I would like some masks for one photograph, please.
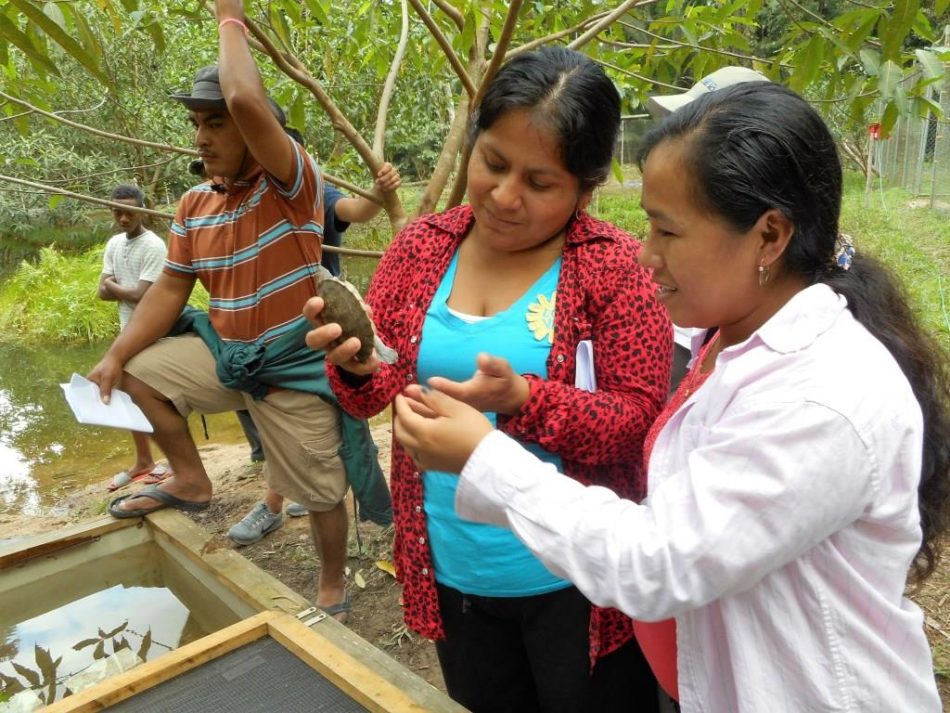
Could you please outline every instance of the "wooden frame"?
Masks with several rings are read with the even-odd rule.
[[[119,674],[53,704],[46,709],[50,713],[84,713],[102,710],[226,654],[244,645],[264,637],[270,637],[327,679],[352,699],[375,713],[435,710],[465,710],[455,704],[434,709],[427,706],[433,702],[420,701],[379,676],[367,666],[345,652],[319,633],[310,629],[292,616],[268,610],[210,635],[129,671]]]
[[[105,708],[261,637],[269,636],[332,682],[339,689],[371,711],[433,711],[451,713],[465,710],[443,693],[331,617],[315,617],[312,630],[292,616],[311,607],[310,602],[224,545],[177,511],[166,509],[140,519],[117,520],[108,517],[0,548],[1,591],[8,591],[45,576],[147,543],[157,545],[166,559],[202,584],[238,622],[55,703],[47,711],[93,711]]]

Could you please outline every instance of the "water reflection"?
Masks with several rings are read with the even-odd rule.
[[[66,680],[94,663],[127,648],[144,662],[198,638],[206,632],[195,626],[189,611],[168,588],[116,585],[30,619],[0,628],[4,644],[0,650],[0,679],[6,692],[12,694],[26,688],[42,695],[47,704],[62,697]]]
[[[64,398],[59,384],[67,381],[73,372],[85,374],[101,356],[107,345],[72,347],[60,345],[20,345],[0,342],[0,513],[55,514],[65,509],[64,501],[76,488],[100,481],[105,486],[113,474],[131,465],[133,460],[131,439],[126,431],[85,425],[76,422]],[[235,416],[229,414],[208,417],[210,435],[216,442],[236,442],[242,438]],[[191,426],[199,446],[205,443],[197,417],[193,417]],[[160,458],[160,452],[156,447],[154,454]]]

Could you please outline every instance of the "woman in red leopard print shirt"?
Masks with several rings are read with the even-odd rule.
[[[619,98],[611,82],[591,60],[568,49],[547,49],[518,56],[499,71],[476,114],[474,148],[468,171],[469,205],[420,218],[398,234],[380,263],[367,295],[381,337],[400,354],[395,365],[353,361],[355,338],[328,352],[328,374],[343,409],[363,419],[381,412],[404,387],[434,374],[440,387],[495,415],[499,428],[562,464],[565,471],[580,482],[605,486],[627,498],[642,499],[645,485],[641,463],[643,440],[668,391],[673,332],[647,274],[636,262],[640,244],[614,226],[592,218],[585,210],[595,186],[606,178],[619,121]],[[431,473],[419,473],[404,450],[394,442],[391,475],[396,523],[394,553],[408,626],[435,641],[448,692],[473,711],[655,711],[655,684],[633,637],[632,622],[618,611],[595,608],[569,583],[550,574],[532,557],[522,566],[520,543],[496,543],[493,534],[458,527],[444,483]],[[590,341],[597,387],[588,391],[575,386],[577,345]],[[311,332],[310,345],[320,348],[339,335],[338,325],[327,325]],[[525,351],[535,355],[542,350],[538,368],[519,369]],[[557,289],[522,309],[546,280]],[[322,303],[317,298],[304,311],[317,322]],[[497,397],[514,391],[514,401]],[[514,591],[502,591],[514,579]]]

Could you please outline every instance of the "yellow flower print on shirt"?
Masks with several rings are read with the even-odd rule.
[[[554,319],[555,313],[556,291],[553,291],[549,297],[543,294],[538,295],[536,301],[531,303],[525,316],[528,326],[537,341],[547,340],[549,344],[553,344],[554,332]]]

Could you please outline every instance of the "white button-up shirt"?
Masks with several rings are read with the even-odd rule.
[[[561,477],[498,431],[483,440],[464,468],[455,506],[462,517],[510,527],[552,571],[571,580],[597,605],[615,607],[646,622],[676,616],[680,702],[684,713],[812,713],[836,711],[938,713],[941,709],[920,609],[903,596],[906,573],[921,541],[917,496],[922,454],[922,415],[908,383],[888,351],[853,318],[843,299],[821,284],[800,292],[744,343],[723,349],[710,376],[660,432],[649,466],[649,495],[643,506],[622,500],[610,491]]]

